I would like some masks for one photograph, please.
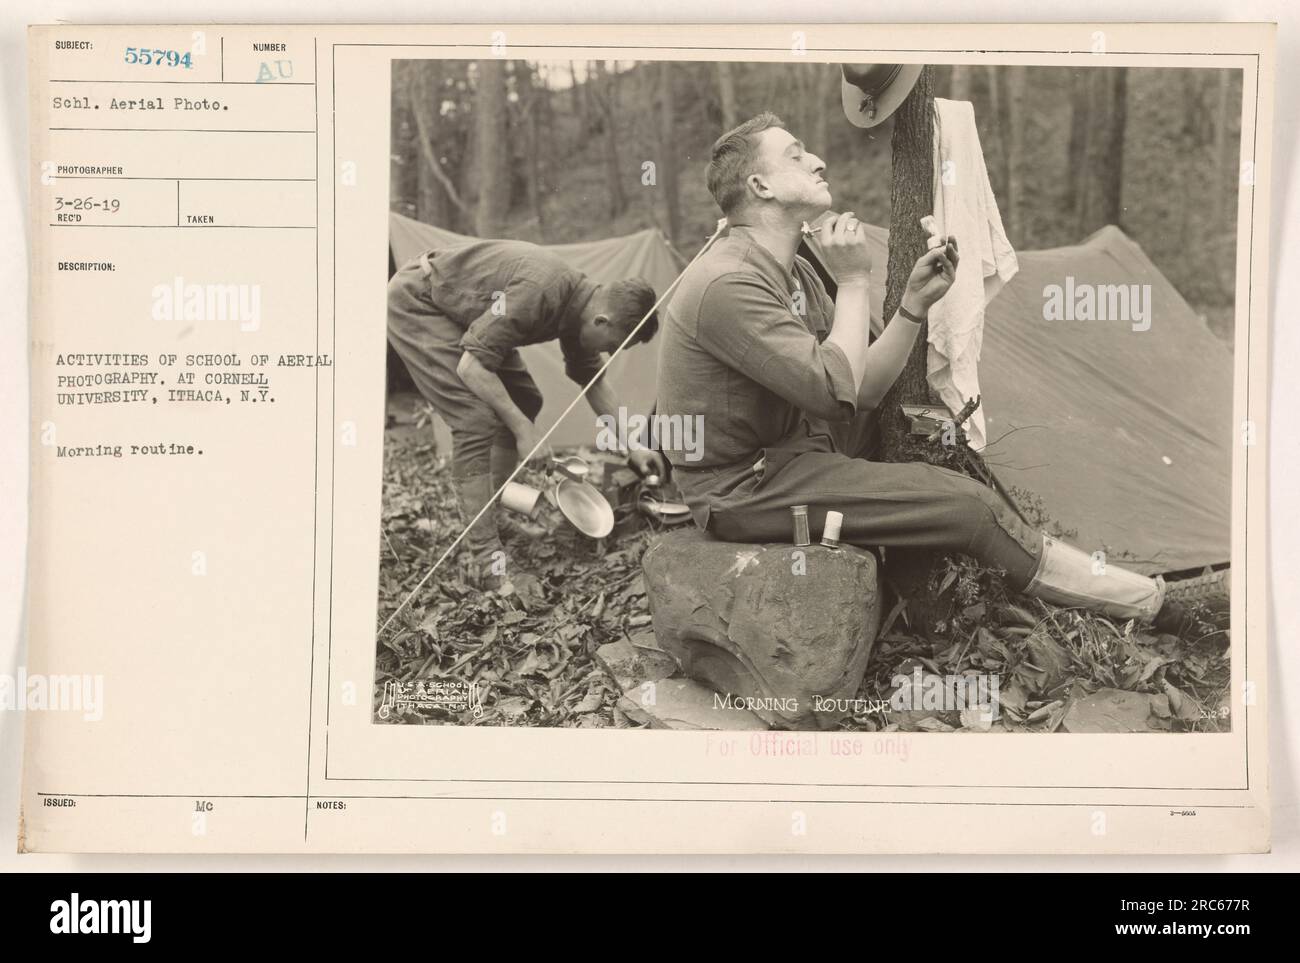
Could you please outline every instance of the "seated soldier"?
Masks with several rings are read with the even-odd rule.
[[[534,423],[544,401],[517,349],[523,345],[559,340],[568,377],[584,386],[603,365],[603,353],[615,350],[654,307],[656,293],[639,277],[599,286],[536,244],[504,240],[483,240],[423,253],[400,269],[390,281],[388,297],[388,339],[421,392],[448,424],[452,437],[452,473],[463,522],[468,525],[489,503],[521,457],[528,457],[543,436]],[[493,555],[501,549],[495,512],[490,507],[465,537],[473,578],[486,588],[501,582],[492,573]],[[585,398],[597,415],[617,415],[617,395],[604,377],[590,388]],[[651,340],[658,326],[653,313],[637,332],[634,344]]]
[[[820,245],[839,286],[833,301],[810,264],[796,254],[803,226],[831,209],[825,164],[767,112],[726,133],[714,144],[707,185],[729,223],[729,231],[686,271],[666,308],[658,375],[658,412],[667,416],[703,417],[703,457],[695,462],[666,450],[676,480],[699,525],[726,541],[781,542],[791,538],[791,505],[806,504],[815,538],[829,509],[844,514],[841,540],[852,544],[966,553],[1004,573],[1011,588],[1056,604],[1086,607],[1115,617],[1154,619],[1159,630],[1178,631],[1188,626],[1185,608],[1168,598],[1165,582],[1108,564],[1095,570],[1091,556],[1032,528],[992,489],[960,473],[923,463],[886,463],[867,461],[861,415],[875,410],[903,368],[928,311],[951,287],[958,258],[956,238],[948,238],[916,261],[897,313],[869,347],[869,256],[865,233],[851,211],[834,217],[820,232]],[[640,453],[638,471],[654,470],[653,455]]]

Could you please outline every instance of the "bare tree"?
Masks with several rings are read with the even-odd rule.
[[[1216,105],[1214,113],[1214,142],[1213,159],[1215,180],[1216,184],[1224,184],[1223,178],[1230,169],[1234,171],[1236,166],[1235,159],[1228,158],[1229,129],[1232,116],[1230,109],[1231,78],[1228,70],[1220,70],[1217,77],[1216,94]],[[1211,192],[1213,222],[1216,228],[1227,226],[1225,212],[1228,193],[1220,188]]]
[[[544,84],[527,63],[519,60],[515,65],[524,114],[524,125],[526,132],[526,166],[529,202],[536,222],[539,240],[544,241],[546,235],[543,198],[542,175],[543,151],[541,142],[542,116],[546,111],[547,94]]]
[[[415,123],[411,105],[410,74],[415,64],[410,61],[394,61],[391,96],[390,209],[418,216],[418,183],[421,164],[415,133]]]
[[[985,65],[985,72],[989,101],[989,113],[993,121],[989,129],[993,136],[985,149],[986,157],[992,161],[988,165],[991,182],[995,192],[1000,197],[1005,197],[1007,190],[1007,153],[1005,119],[1002,103],[1003,99],[1002,85],[999,80],[999,72],[1004,68],[994,65]]]
[[[669,241],[674,244],[678,242],[681,230],[679,204],[678,173],[676,161],[674,89],[673,90],[674,64],[664,61],[657,64],[658,70],[659,123],[658,182],[662,188],[666,211]]]
[[[406,74],[419,159],[417,203],[417,219],[455,229],[461,226],[461,215],[470,219],[472,212],[443,166],[438,143],[443,65],[440,61],[429,60],[412,63]]]
[[[824,159],[829,158],[830,152],[828,118],[839,113],[838,94],[840,74],[839,68],[833,65],[818,64],[814,67],[813,102],[813,126],[810,132],[812,149]]]
[[[592,68],[591,62],[584,62],[584,77],[579,81],[575,63],[570,60],[570,71],[573,87],[575,111],[575,115],[578,119],[577,133],[580,141],[591,131],[593,124],[593,114],[591,92]]]
[[[730,62],[718,61],[716,66],[723,130],[730,130],[739,124],[738,118],[736,94],[733,73],[733,66]]]
[[[1071,117],[1070,122],[1070,133],[1066,148],[1064,181],[1066,186],[1064,201],[1066,209],[1072,212],[1076,209],[1078,201],[1078,175],[1077,168],[1081,162],[1085,147],[1089,112],[1087,68],[1074,70],[1071,75],[1070,100]]]
[[[618,217],[626,207],[626,198],[623,190],[621,164],[619,157],[617,124],[618,110],[618,75],[617,65],[610,71],[603,62],[596,62],[595,67],[595,79],[593,97],[600,114],[604,148],[608,204],[608,217],[612,220]]]
[[[1003,66],[1001,76],[1005,94],[1002,98],[1006,120],[1005,162],[1006,166],[1005,177],[1006,191],[1005,206],[1008,216],[1008,228],[1012,240],[1018,243],[1024,240],[1024,136],[1026,120],[1025,100],[1027,89],[1027,68],[1022,65]]]
[[[1127,113],[1127,68],[1090,68],[1085,72],[1082,98],[1086,119],[1080,132],[1082,139],[1079,156],[1072,158],[1075,177],[1074,208],[1077,236],[1082,237],[1108,224],[1119,224],[1122,219],[1122,172]]]
[[[575,117],[582,117],[582,107],[581,96],[575,62],[569,60],[568,65],[570,77],[571,110]]]
[[[1227,156],[1232,116],[1230,109],[1231,75],[1229,70],[1219,70],[1218,75],[1214,130],[1213,173],[1215,186],[1211,190],[1211,224],[1214,231],[1223,231],[1225,237],[1236,237],[1231,215],[1236,209],[1232,202],[1236,193],[1228,187],[1236,183],[1237,159]],[[1212,260],[1218,268],[1220,288],[1229,298],[1235,289],[1235,266],[1231,258],[1216,257]]]
[[[972,97],[972,66],[963,64],[955,64],[950,67],[949,84],[949,99],[960,101],[970,101]]]
[[[933,211],[933,70],[927,65],[922,71],[913,89],[894,114],[892,140],[892,180],[887,282],[883,310],[883,317],[891,318],[900,305],[913,265],[926,251],[926,233],[919,220]],[[882,401],[880,408],[883,458],[887,461],[909,461],[916,457],[908,438],[908,423],[900,408],[901,404],[927,404],[932,401],[927,375],[927,327],[923,323],[906,365]]]
[[[892,183],[888,268],[883,316],[890,319],[899,307],[913,266],[926,250],[926,235],[919,218],[933,211],[933,70],[926,66],[912,92],[895,113],[892,140]],[[942,403],[930,388],[927,377],[928,325],[924,321],[903,370],[883,399],[880,407],[881,457],[890,462],[922,461],[959,471],[986,484],[999,487],[981,456],[964,445],[947,445],[912,436],[901,405],[928,405],[943,411]],[[955,595],[931,590],[948,563],[924,549],[892,547],[887,550],[886,576],[906,600],[919,625],[932,625],[949,617],[957,602]]]
[[[811,74],[812,65],[804,63],[793,63],[785,65],[790,72],[790,81],[786,90],[791,96],[791,110],[789,119],[801,137],[808,137],[811,131],[810,118],[816,108],[812,85],[813,78]]]
[[[478,203],[475,220],[475,231],[481,237],[499,237],[503,232],[506,218],[511,206],[507,102],[504,61],[496,59],[477,61],[477,93],[475,105],[475,118],[479,183]]]

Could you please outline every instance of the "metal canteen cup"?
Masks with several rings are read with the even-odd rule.
[[[571,480],[582,482],[586,481],[590,471],[590,466],[581,458],[577,456],[552,458],[552,464],[557,472]]]
[[[508,510],[521,514],[531,519],[535,518],[539,510],[542,491],[527,485],[511,481],[506,483],[501,496],[501,505]]]
[[[599,491],[587,483],[566,478],[557,482],[554,492],[554,499],[558,508],[568,521],[584,534],[592,538],[603,538],[613,530],[615,519],[613,510],[609,503]]]

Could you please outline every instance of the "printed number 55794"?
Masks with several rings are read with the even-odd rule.
[[[190,52],[181,53],[174,50],[168,50],[127,47],[124,56],[125,62],[129,64],[151,65],[162,66],[192,68],[192,56]]]

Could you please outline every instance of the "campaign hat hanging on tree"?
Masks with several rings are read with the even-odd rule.
[[[923,68],[923,64],[843,64],[841,90],[843,109],[848,120],[857,127],[866,128],[877,126],[894,112],[912,90]]]

